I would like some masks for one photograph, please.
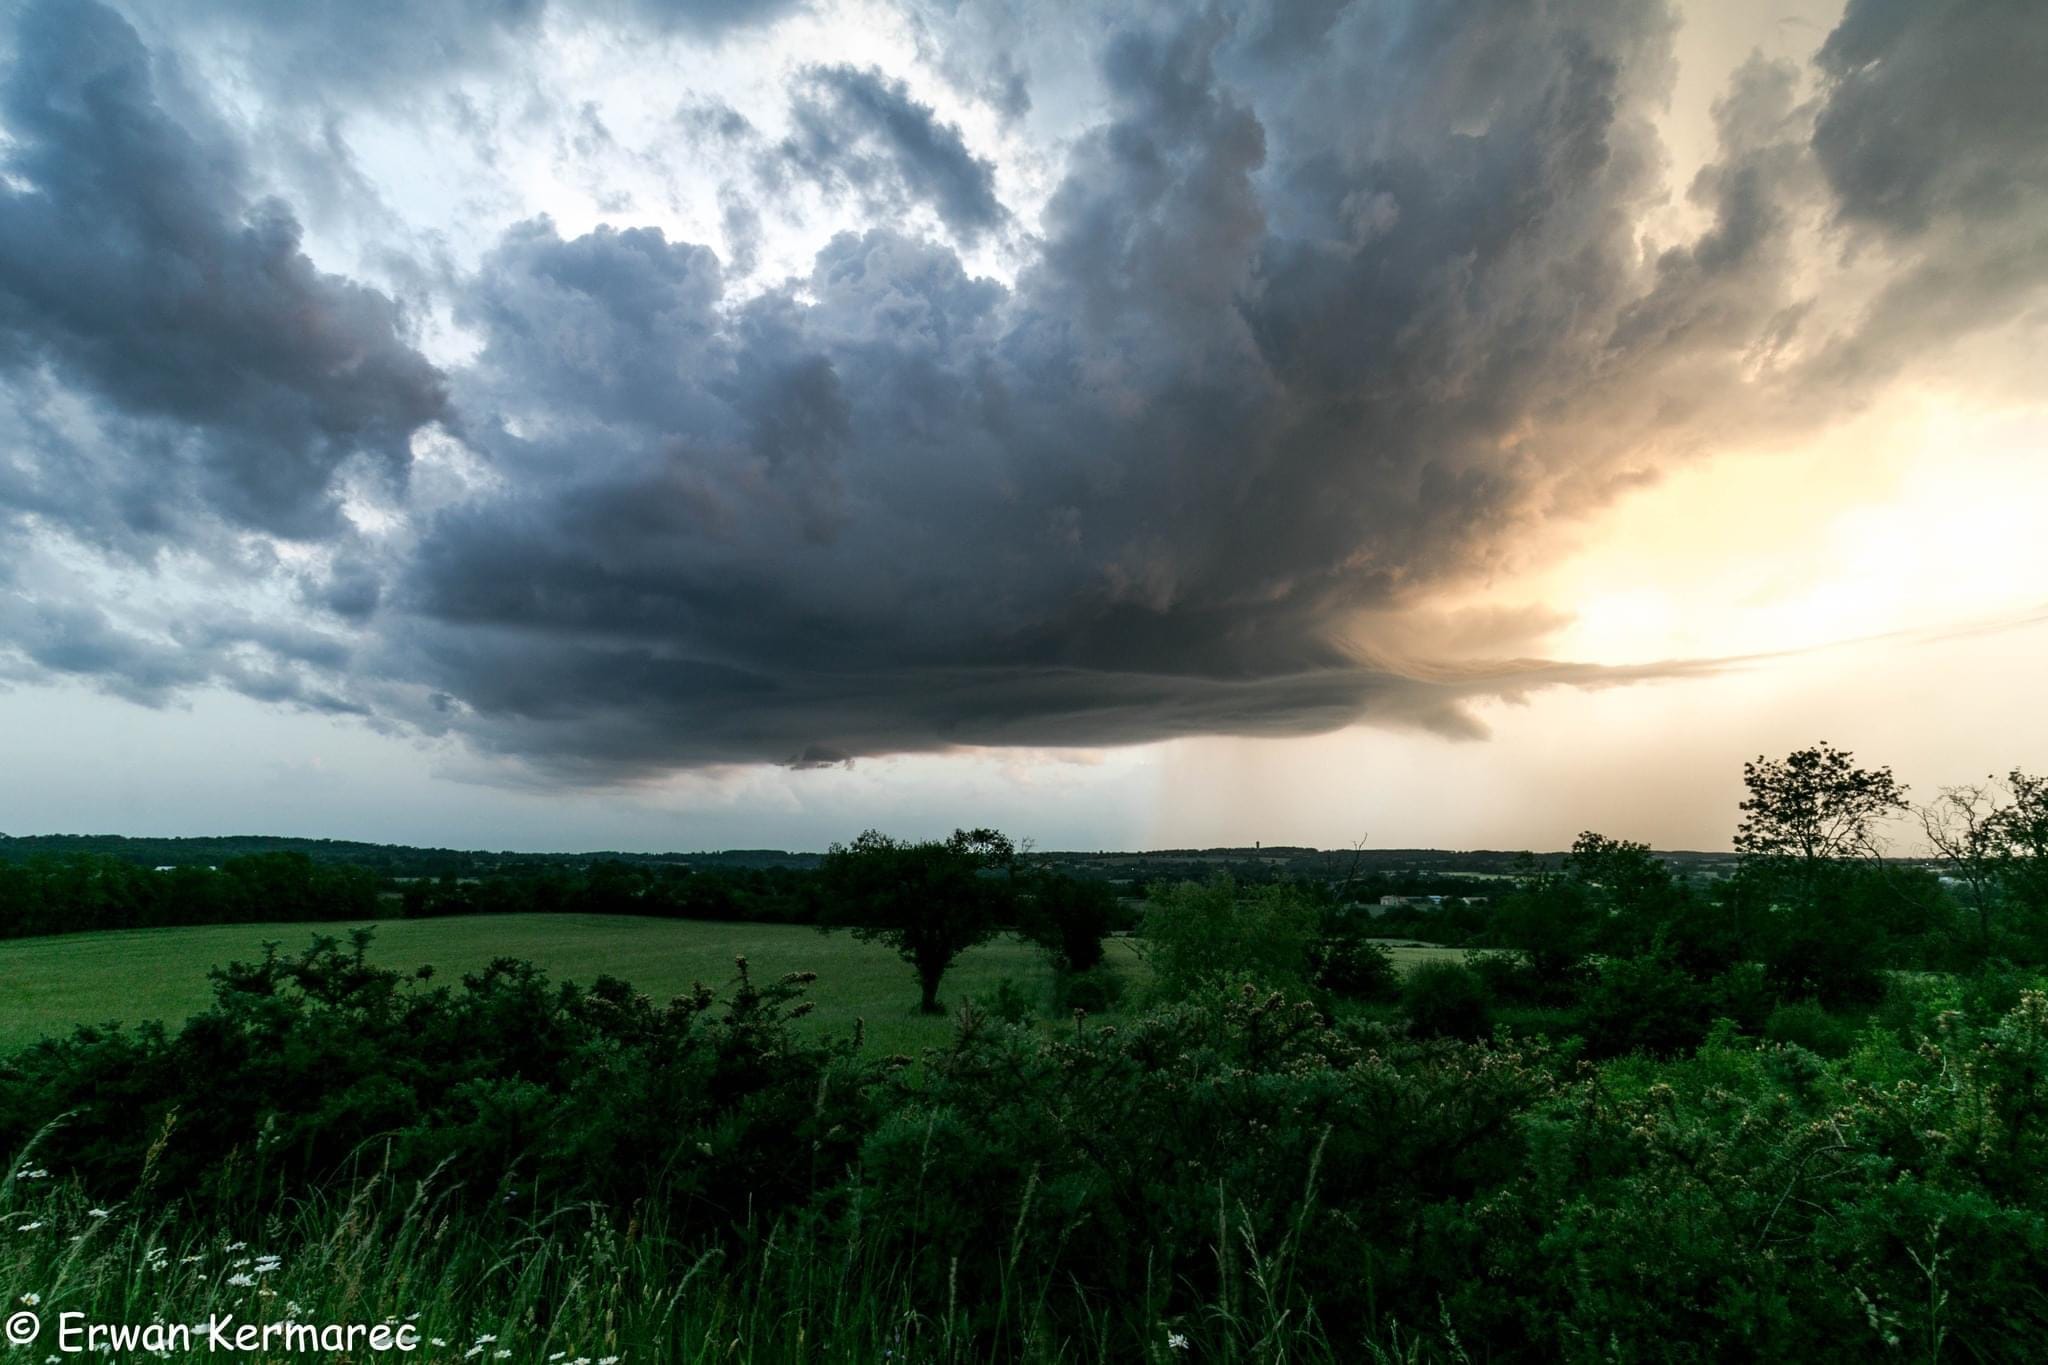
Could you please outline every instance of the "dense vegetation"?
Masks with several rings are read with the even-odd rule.
[[[657,1002],[610,978],[571,987],[509,959],[449,984],[374,966],[364,933],[217,971],[213,1007],[179,1029],[90,1029],[22,1051],[0,1067],[0,1141],[20,1155],[0,1189],[0,1261],[10,1293],[134,1320],[227,1304],[242,1314],[345,1320],[411,1314],[459,1348],[497,1336],[525,1358],[752,1359],[2006,1360],[2040,1355],[2048,1330],[2048,997],[2040,977],[2038,791],[2021,775],[1975,802],[1984,864],[1949,884],[1876,858],[1876,831],[1906,798],[1890,774],[1823,747],[1751,767],[1735,877],[1695,884],[1641,846],[1588,834],[1555,866],[1531,861],[1474,928],[1496,951],[1399,975],[1335,888],[1191,881],[1149,897],[1138,930],[1147,971],[1126,980],[1094,958],[1109,903],[1038,874],[991,830],[924,845],[868,836],[827,855],[824,914],[906,958],[904,1009],[935,1003],[950,955],[1012,925],[1042,945],[1058,1002],[957,999],[951,1042],[914,1059],[793,1026],[809,1007],[806,973],[757,982],[742,959],[731,987]],[[238,1267],[227,1245],[245,1239],[278,1259]]]

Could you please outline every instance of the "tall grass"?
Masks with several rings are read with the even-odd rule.
[[[1169,1319],[1157,1315],[1171,1288],[1163,1282],[1140,1303],[1107,1303],[1079,1283],[1027,1282],[1016,1270],[1030,1261],[1020,1209],[993,1328],[971,1329],[973,1304],[916,1305],[917,1266],[886,1260],[858,1233],[822,1238],[795,1222],[745,1228],[734,1248],[689,1245],[664,1231],[660,1198],[619,1217],[589,1203],[470,1212],[458,1206],[454,1171],[405,1185],[375,1171],[328,1193],[233,1218],[231,1226],[198,1226],[157,1198],[95,1208],[76,1188],[41,1175],[31,1146],[0,1184],[0,1280],[9,1313],[28,1303],[43,1319],[43,1336],[18,1358],[53,1356],[60,1313],[103,1324],[204,1323],[217,1314],[242,1322],[412,1324],[422,1346],[411,1358],[600,1365],[609,1362],[1013,1362],[1210,1361],[1285,1362],[1455,1360],[1397,1324],[1386,1324],[1384,1340],[1331,1343],[1288,1277],[1292,1244],[1311,1213],[1313,1172],[1293,1232],[1276,1247],[1259,1247],[1246,1214],[1218,1190],[1215,1256],[1220,1272],[1210,1302]],[[196,1330],[194,1349],[163,1358],[214,1358]]]

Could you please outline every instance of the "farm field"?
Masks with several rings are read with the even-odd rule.
[[[744,954],[759,981],[797,970],[816,971],[814,1025],[842,1033],[862,1017],[871,1043],[887,1051],[910,1051],[945,1040],[948,1020],[920,1017],[914,1011],[917,989],[911,969],[886,948],[804,926],[559,914],[376,921],[372,960],[402,970],[432,964],[440,981],[452,981],[500,956],[531,960],[555,979],[587,983],[601,975],[617,976],[659,1000],[684,992],[700,980],[722,989],[733,978],[733,958]],[[299,951],[315,933],[344,936],[356,925],[340,924],[264,923],[102,932],[0,942],[0,1049],[16,1048],[84,1023],[162,1021],[172,1025],[205,1007],[210,997],[209,967],[260,956],[265,940],[277,940],[284,951]],[[1033,993],[1046,989],[1049,971],[1035,946],[1005,937],[965,953],[945,979],[944,1000],[991,996],[1004,976]],[[1131,939],[1111,938],[1108,960],[1137,980],[1145,970]],[[1457,950],[1398,946],[1388,949],[1403,968],[1430,957],[1459,956]]]

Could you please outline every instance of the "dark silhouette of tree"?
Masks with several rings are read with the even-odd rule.
[[[1889,767],[1857,768],[1850,753],[1822,742],[1775,761],[1761,758],[1743,767],[1748,793],[1733,844],[1745,863],[1743,874],[1776,909],[1769,917],[1772,929],[1763,955],[1767,981],[1787,999],[1815,998],[1830,1006],[1866,1000],[1881,992],[1886,929],[1896,890],[1879,884],[1882,869],[1871,866],[1882,854],[1876,827],[1889,816],[1911,809]]]
[[[2048,777],[2032,776],[2014,768],[2006,780],[2009,801],[1994,816],[2002,880],[2015,902],[2035,915],[2048,914]]]
[[[1744,857],[1791,864],[1810,875],[1826,863],[1879,855],[1875,827],[1886,817],[1909,810],[1905,786],[1896,781],[1889,767],[1857,768],[1852,753],[1823,743],[1796,751],[1783,760],[1758,759],[1744,765],[1744,781],[1750,795],[1738,807],[1744,814],[1734,838],[1735,851]]]
[[[1057,970],[1088,971],[1103,961],[1104,939],[1114,920],[1117,908],[1116,890],[1104,882],[1086,881],[1041,869],[1023,881],[1018,909],[1018,926],[1022,935],[1045,950]]]
[[[1988,781],[1982,784],[1963,784],[1942,788],[1933,802],[1917,810],[1930,846],[1964,890],[1967,908],[1974,912],[1979,951],[1989,950],[1992,917],[2006,855],[2005,816],[2009,808],[2001,802],[1997,784]]]
[[[887,944],[915,969],[920,983],[920,1011],[928,1015],[943,1012],[937,993],[943,975],[961,952],[987,941],[1013,916],[1016,851],[1008,839],[993,829],[957,830],[947,841],[901,841],[869,829],[848,845],[832,844],[821,870],[825,892],[824,927],[846,926],[861,940]]]

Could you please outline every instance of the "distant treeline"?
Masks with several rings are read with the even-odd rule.
[[[379,878],[367,869],[345,865],[321,865],[301,853],[267,853],[227,859],[217,867],[187,866],[155,870],[121,858],[88,854],[0,864],[0,937],[10,938],[84,931],[267,921],[330,921],[376,917],[380,909]]]
[[[249,835],[172,838],[63,834],[8,837],[0,835],[0,864],[46,858],[109,857],[146,867],[179,866],[215,867],[230,859],[266,854],[298,854],[318,864],[363,868],[384,877],[478,877],[502,872],[572,866],[607,861],[698,867],[814,867],[822,860],[819,854],[767,849],[742,849],[689,853],[592,852],[571,854],[447,849],[341,840]]]
[[[786,863],[762,865],[722,863],[759,854],[689,855],[700,863],[604,856],[586,862],[541,855],[514,855],[523,861],[483,872],[450,870],[434,876],[394,874],[374,865],[319,858],[301,850],[243,853],[212,864],[148,864],[131,853],[93,852],[87,845],[120,840],[70,836],[34,841],[45,851],[19,862],[0,859],[0,939],[118,929],[257,922],[308,922],[525,913],[596,914],[810,925],[831,918],[821,859],[810,855],[780,855]],[[1453,874],[1370,873],[1339,884],[1300,882],[1319,896],[1469,895],[1489,884]],[[1151,880],[1108,882],[1085,868],[1062,863],[1044,874],[1066,881],[1093,883],[1132,901],[1186,879],[1193,868],[1166,862]],[[1269,864],[1210,863],[1204,875],[1226,872],[1248,887],[1293,879]],[[145,849],[181,841],[137,840]],[[336,844],[339,849],[378,849],[375,845]]]

